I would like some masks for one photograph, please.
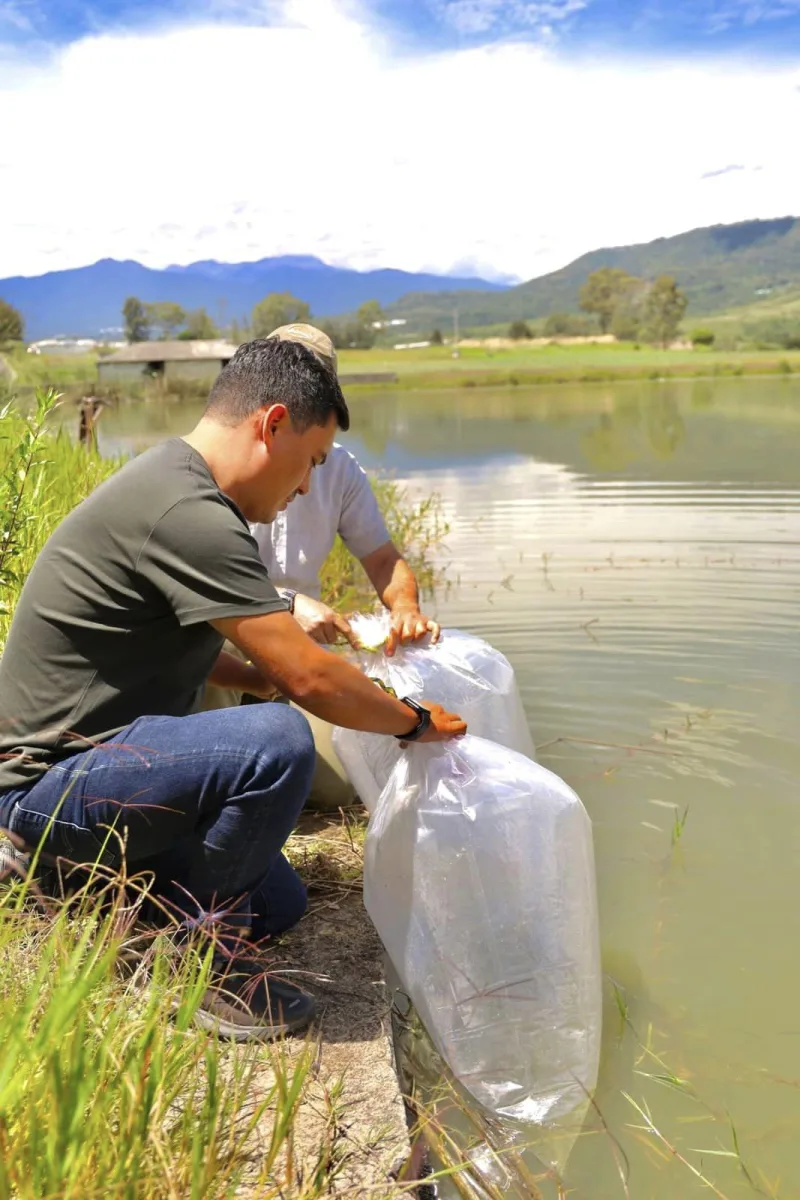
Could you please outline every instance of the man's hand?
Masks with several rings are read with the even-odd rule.
[[[345,618],[323,603],[304,595],[298,594],[295,598],[293,616],[304,631],[315,641],[322,644],[333,645],[343,636],[355,649],[359,649],[359,642],[349,623]]]
[[[398,698],[379,687],[341,656],[329,653],[307,636],[287,611],[224,619],[210,622],[217,631],[234,643],[267,679],[273,680],[282,694],[313,715],[341,727],[403,738],[416,728],[417,722],[414,712]],[[465,730],[464,721],[434,704],[426,706],[432,713],[432,726],[425,740],[440,740],[460,736]]]
[[[441,629],[439,624],[422,613],[417,606],[397,606],[391,610],[391,627],[385,650],[388,657],[393,656],[398,646],[419,640],[431,633],[431,644],[435,644],[441,636]]]
[[[440,742],[462,737],[467,733],[467,726],[460,716],[448,712],[439,704],[421,700],[421,706],[429,710],[431,717],[431,722],[428,729],[422,737],[418,739],[420,743]]]

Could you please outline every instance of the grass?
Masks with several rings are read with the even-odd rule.
[[[360,374],[393,373],[398,382],[382,385],[388,388],[433,388],[523,386],[677,378],[703,378],[800,374],[800,351],[733,348],[734,337],[731,333],[732,349],[664,350],[624,343],[594,345],[555,344],[540,346],[523,343],[506,348],[463,345],[456,360],[449,345],[402,351],[379,346],[365,351],[341,350],[338,361],[341,373],[349,377],[348,390],[359,387],[352,380]],[[67,390],[70,400],[89,392],[105,394],[96,384],[96,359],[92,356],[60,357],[28,355],[17,350],[9,359],[18,373],[15,386],[21,393],[50,385]],[[184,385],[172,381],[168,393],[161,384],[131,385],[107,393],[112,399],[118,392],[130,400],[162,402],[206,395],[207,383],[188,382]],[[702,322],[719,333],[726,317]],[[741,321],[732,319],[729,330],[740,330]]]
[[[38,387],[43,388],[56,387],[61,388],[71,385],[83,383],[93,383],[97,377],[97,358],[96,354],[43,355],[31,354],[19,346],[5,352],[3,356],[15,374],[14,386],[22,388]]]
[[[557,383],[606,382],[629,379],[698,378],[744,375],[769,375],[800,372],[800,352],[780,350],[771,351],[663,350],[647,346],[636,349],[632,343],[534,346],[522,344],[509,348],[463,347],[457,360],[448,346],[404,351],[377,348],[370,351],[342,351],[339,358],[340,372],[353,378],[360,372],[394,372],[399,378],[396,387],[409,388],[552,385]]]
[[[405,491],[389,479],[378,477],[371,480],[393,541],[401,550],[417,576],[422,594],[431,594],[440,581],[440,573],[433,567],[433,553],[447,535],[448,527],[442,518],[440,499],[435,494],[413,503]],[[331,552],[323,567],[320,577],[322,598],[333,607],[345,611],[352,611],[358,607],[373,608],[375,604],[375,593],[361,565],[348,551],[338,535]]]
[[[686,324],[691,328],[702,327],[713,331],[721,345],[730,345],[746,338],[749,330],[776,321],[792,321],[800,331],[800,289],[785,289],[777,292],[772,296],[750,304],[735,307],[718,314],[699,318],[693,323],[687,320]]]
[[[24,414],[10,401],[0,409],[0,511],[3,515],[0,557],[0,654],[4,645],[17,597],[28,572],[55,525],[119,465],[118,461],[103,459],[73,443],[65,432],[51,434],[48,428],[57,404],[56,392],[48,391],[39,394],[32,410]]]
[[[265,1200],[287,1196],[308,1200],[324,1195],[336,1169],[332,1141],[323,1137],[315,1161],[331,1164],[324,1172],[307,1169],[304,1183],[292,1145],[292,1127],[312,1080],[316,1046],[311,1042],[297,1043],[292,1054],[283,1046],[224,1046],[191,1024],[206,987],[211,956],[184,951],[179,956],[166,936],[143,933],[136,921],[147,890],[143,882],[109,878],[77,892],[70,900],[41,907],[26,880],[0,890],[0,1006],[0,1197],[18,1200],[84,1200],[95,1197],[135,1200],[213,1200],[243,1188]]]

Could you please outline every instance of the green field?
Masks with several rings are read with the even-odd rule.
[[[397,383],[385,385],[407,388],[505,386],[592,382],[610,382],[616,380],[790,374],[800,373],[800,350],[664,350],[627,343],[593,345],[553,344],[542,346],[522,342],[508,348],[462,346],[456,359],[449,345],[402,351],[378,346],[369,350],[344,350],[339,352],[339,369],[351,387],[355,377],[389,373],[397,376]],[[8,358],[17,375],[11,390],[23,393],[35,387],[51,385],[68,392],[69,399],[96,390],[96,357],[37,356],[18,353]],[[142,389],[130,389],[132,397],[155,401],[167,398],[159,385],[149,385]],[[714,327],[729,317],[719,317]]]
[[[384,372],[396,373],[400,386],[422,387],[443,386],[519,385],[542,383],[608,381],[627,378],[708,377],[723,375],[786,374],[800,372],[800,351],[770,351],[662,350],[651,347],[636,348],[628,343],[605,345],[563,345],[533,346],[521,343],[509,349],[463,347],[455,359],[449,346],[410,350],[375,349],[364,351],[342,351],[339,355],[339,371],[346,376]]]

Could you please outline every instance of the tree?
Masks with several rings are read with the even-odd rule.
[[[186,320],[186,313],[180,305],[174,302],[164,301],[146,305],[147,324],[159,330],[161,339],[168,340],[173,339]]]
[[[430,335],[430,344],[439,346],[443,345],[443,336],[441,331],[439,328],[435,328]]]
[[[220,337],[220,332],[214,322],[203,307],[186,313],[185,322],[185,328],[178,336],[179,340],[208,340]]]
[[[345,322],[343,330],[344,343],[347,347],[359,349],[370,349],[374,346],[378,332],[371,322],[366,323],[357,316],[354,320]]]
[[[715,333],[711,330],[707,328],[698,328],[691,334],[691,339],[693,346],[709,347],[713,346],[715,339]]]
[[[0,298],[0,344],[17,341],[22,341],[24,336],[24,322],[21,313],[9,303]]]
[[[659,342],[664,350],[674,340],[688,304],[688,299],[678,286],[673,276],[663,275],[656,279],[648,292],[644,307],[643,323],[647,340]]]
[[[320,327],[331,339],[336,349],[370,349],[375,343],[377,331],[370,325],[365,324],[357,318],[330,320],[322,322]]]
[[[569,336],[571,332],[572,318],[569,313],[560,312],[552,314],[546,319],[543,330],[544,336],[549,338],[556,337]]]
[[[310,305],[287,292],[285,293],[270,293],[261,301],[255,305],[252,311],[251,330],[253,338],[265,338],[277,328],[287,324],[308,322],[311,317]]]
[[[241,320],[234,318],[227,332],[228,339],[230,343],[237,346],[248,340],[251,336],[246,319]]]
[[[374,328],[384,322],[385,316],[379,301],[375,300],[370,300],[361,304],[356,313],[356,317],[359,323],[370,328]]]
[[[634,293],[640,281],[621,269],[604,267],[590,274],[580,291],[579,298],[581,309],[596,315],[603,335],[609,331],[615,310],[630,296]]]
[[[125,327],[125,335],[128,342],[138,342],[148,340],[150,333],[146,307],[137,297],[127,297],[122,309]]]
[[[550,315],[546,320],[543,331],[545,337],[553,338],[586,336],[593,330],[587,318],[574,314],[559,312]]]
[[[526,322],[518,319],[512,322],[509,327],[508,334],[509,338],[516,340],[526,339],[530,339],[531,335],[530,329]]]
[[[614,310],[611,322],[610,331],[614,337],[621,341],[637,341],[641,335],[642,319],[640,307],[631,301],[625,300]]]

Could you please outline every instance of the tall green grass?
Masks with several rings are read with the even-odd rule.
[[[394,544],[400,549],[416,574],[422,596],[430,596],[442,581],[441,572],[435,565],[435,556],[448,532],[448,526],[443,517],[440,498],[435,494],[413,502],[405,490],[397,486],[392,480],[378,477],[371,482]],[[349,552],[338,535],[320,576],[321,593],[325,601],[336,609],[351,611],[360,606],[370,608],[376,605],[375,593],[360,563]]]
[[[97,355],[92,353],[88,354],[29,354],[22,345],[13,349],[4,352],[4,357],[15,374],[15,386],[19,388],[37,388],[61,387],[81,383],[90,384],[97,379]]]
[[[314,1182],[288,1191],[289,1177],[298,1173],[291,1146],[291,1129],[312,1077],[316,1048],[309,1040],[291,1054],[279,1046],[226,1046],[191,1024],[206,986],[211,955],[175,951],[166,935],[144,934],[136,924],[145,890],[111,877],[90,892],[84,889],[61,903],[36,903],[35,886],[24,880],[0,889],[0,1198],[6,1200],[86,1200],[97,1197],[131,1200],[210,1200],[235,1195],[245,1185],[265,1200],[287,1196],[311,1200],[327,1193]],[[332,1162],[331,1147],[320,1145],[318,1159]]]
[[[17,596],[36,557],[58,522],[120,464],[117,460],[105,460],[72,442],[64,431],[51,432],[51,420],[58,403],[56,392],[38,392],[34,405],[28,410],[21,410],[10,400],[0,410],[0,513],[3,519],[0,534],[0,654],[5,643]]]

